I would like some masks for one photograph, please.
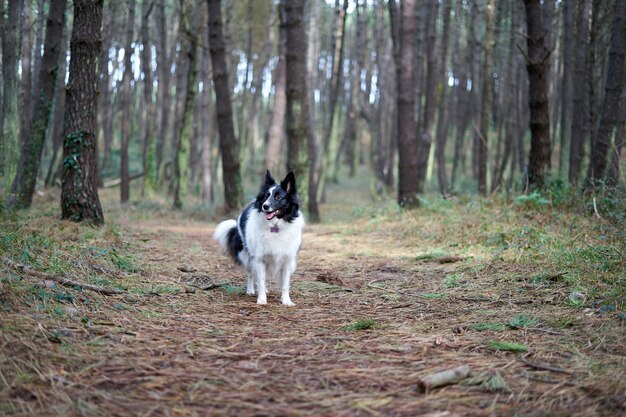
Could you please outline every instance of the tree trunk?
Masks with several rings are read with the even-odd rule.
[[[158,132],[156,142],[156,175],[158,180],[162,179],[162,170],[164,155],[164,148],[166,147],[169,128],[169,124],[171,101],[171,57],[168,53],[169,49],[167,33],[167,23],[165,13],[165,0],[160,0],[160,4],[157,7],[157,28],[159,43],[158,49],[156,47],[157,57],[158,95],[157,99],[159,103]]]
[[[281,27],[285,29],[286,39],[286,97],[287,101],[286,116],[287,150],[287,171],[293,171],[298,183],[298,190],[302,199],[302,207],[308,210],[309,184],[309,121],[308,100],[306,84],[307,75],[306,64],[306,51],[307,47],[304,26],[304,6],[305,0],[282,0],[280,12]],[[312,221],[318,220],[314,216],[320,213],[312,213]]]
[[[202,47],[202,59],[200,69],[200,79],[203,84],[203,90],[200,99],[202,128],[201,129],[202,144],[201,159],[202,180],[201,187],[201,196],[203,204],[207,206],[213,203],[214,199],[213,187],[212,164],[211,156],[213,144],[212,136],[212,101],[210,91],[210,55],[207,49]],[[208,46],[208,31],[202,32],[202,42]]]
[[[70,29],[70,22],[66,19],[62,34],[60,50],[65,52],[59,54],[58,63],[59,70],[55,86],[53,101],[53,112],[48,130],[44,142],[52,143],[52,158],[45,179],[45,187],[52,187],[58,178],[60,182],[62,171],[62,163],[57,164],[57,160],[59,151],[62,153],[65,104],[66,95],[65,82],[67,71],[67,64],[66,53],[69,49]]]
[[[591,10],[592,0],[579,0],[578,5],[577,31],[576,52],[573,80],[573,85],[577,87],[573,90],[573,103],[570,145],[568,178],[570,185],[576,187],[578,184],[581,167],[584,154],[584,148],[583,144],[589,128],[589,84],[587,80],[590,75],[588,71],[589,37],[589,26],[591,18]]]
[[[279,32],[278,63],[274,73],[274,102],[271,113],[267,134],[267,143],[265,155],[265,167],[273,172],[279,169],[278,165],[285,136],[286,91],[285,52],[285,44],[286,40],[285,31],[281,28]]]
[[[447,62],[450,27],[450,20],[452,9],[451,0],[444,0],[442,37],[440,53],[441,61],[441,69],[439,72],[439,83],[441,94],[439,101],[435,151],[435,158],[437,162],[437,174],[440,192],[444,196],[448,191],[448,184],[445,163],[445,150],[448,131],[448,112],[449,102],[448,97]]]
[[[96,123],[98,74],[98,61],[101,45],[101,31],[103,0],[74,0],[74,19],[70,49],[71,56],[64,128],[64,150],[62,192],[61,197],[62,219],[69,219],[75,221],[91,220],[94,224],[102,224],[104,219],[97,191]]]
[[[419,206],[417,195],[419,191],[417,143],[417,123],[414,110],[415,106],[415,62],[416,20],[415,16],[416,10],[416,0],[402,0],[400,4],[401,13],[398,17],[395,0],[390,0],[389,4],[392,26],[392,30],[398,35],[394,37],[394,42],[399,45],[393,47],[396,52],[397,90],[397,113],[399,166],[398,185],[398,202],[401,207],[414,208]],[[393,28],[398,24],[398,29]]]
[[[142,191],[143,195],[146,187],[151,191],[156,189],[157,174],[156,165],[156,143],[154,134],[156,126],[156,110],[154,102],[153,93],[152,54],[148,22],[154,7],[154,0],[149,2],[145,1],[142,4],[141,40],[143,46],[141,54],[141,59],[142,71],[144,75],[144,84],[145,126],[143,156],[143,169],[144,173]]]
[[[26,141],[30,138],[31,132],[32,113],[31,108],[33,95],[32,90],[33,69],[31,65],[33,48],[32,41],[32,17],[31,0],[26,0],[25,6],[22,10],[22,27],[20,71],[21,75],[21,90],[20,121],[21,125],[20,130],[20,147],[23,148]]]
[[[529,81],[531,144],[528,176],[530,185],[541,189],[546,187],[550,168],[550,126],[548,94],[548,88],[549,68],[547,62],[550,53],[547,49],[545,43],[540,0],[525,0],[525,5],[527,21],[527,45],[528,49],[527,66]]]
[[[340,0],[336,0],[334,9],[335,15],[333,40],[331,77],[329,84],[328,101],[329,101],[327,110],[328,118],[323,135],[322,146],[320,150],[319,158],[315,158],[318,166],[314,167],[316,174],[312,176],[313,181],[311,181],[310,186],[319,200],[324,186],[326,172],[329,170],[327,161],[329,156],[331,138],[336,120],[336,107],[340,92],[341,80],[343,72],[343,63],[345,39],[345,30],[348,4],[348,0],[343,0],[343,4],[340,7]]]
[[[114,101],[113,82],[114,74],[117,70],[118,64],[117,53],[120,45],[116,42],[112,71],[109,71],[108,64],[111,61],[110,54],[110,49],[114,46],[113,39],[115,33],[118,1],[108,1],[108,8],[104,12],[105,19],[102,30],[103,44],[99,61],[108,65],[100,65],[100,81],[98,101],[98,124],[100,127],[101,148],[103,151],[100,157],[99,183],[101,186],[102,180],[102,175],[112,168],[112,153],[113,135],[114,115],[116,108]]]
[[[483,73],[482,98],[480,130],[478,145],[478,192],[482,195],[486,195],[487,189],[487,172],[489,136],[489,130],[491,115],[492,85],[493,54],[495,48],[493,38],[493,19],[495,10],[494,0],[488,0],[486,8],[485,56],[484,54]]]
[[[437,50],[436,46],[437,40],[437,30],[438,0],[428,0],[426,15],[426,39],[425,43],[427,66],[426,64],[425,83],[425,98],[421,120],[418,149],[418,192],[423,192],[425,185],[432,145],[432,134],[435,117],[435,112],[437,108],[437,86],[440,78],[437,60]],[[421,83],[419,75],[416,75],[417,82]],[[417,100],[421,100],[421,96],[418,93]],[[420,50],[424,48],[420,46]]]
[[[617,120],[624,79],[624,59],[626,47],[626,0],[616,0],[614,4],[614,11],[605,88],[605,94],[602,106],[600,123],[592,142],[590,163],[587,174],[585,189],[592,189],[599,186],[604,181],[606,167],[609,163],[608,157],[613,133]]]
[[[8,19],[3,23],[2,44],[3,101],[3,112],[2,135],[0,135],[0,158],[2,158],[2,165],[0,165],[0,175],[3,175],[5,184],[11,184],[15,176],[19,157],[19,134],[20,128],[19,105],[19,91],[18,64],[20,49],[20,40],[23,0],[8,1]],[[4,19],[4,14],[0,18]]]
[[[224,192],[225,198],[225,211],[234,211],[240,207],[242,198],[242,183],[240,169],[239,142],[235,136],[233,122],[232,107],[225,52],[225,45],[222,31],[221,0],[207,0],[208,4],[209,18],[208,28],[210,37],[209,42],[212,60],[213,76],[213,82],[216,98],[216,108],[220,141],[220,149],[222,156]]]
[[[188,165],[190,144],[193,126],[192,119],[194,111],[194,106],[198,85],[197,81],[198,75],[198,65],[197,61],[198,51],[198,44],[196,35],[199,31],[201,14],[194,5],[192,1],[187,0],[181,10],[181,29],[185,35],[181,39],[181,54],[184,54],[187,62],[186,89],[184,96],[184,105],[180,130],[177,135],[178,139],[175,151],[174,166],[174,179],[175,183],[174,200],[173,207],[180,210],[183,206],[183,201],[188,183]],[[191,19],[191,23],[187,22]]]
[[[573,86],[572,82],[574,70],[573,66],[574,50],[574,14],[576,6],[574,1],[563,2],[563,38],[562,57],[563,65],[561,93],[560,145],[559,150],[559,177],[563,176],[564,168],[566,165],[566,153],[569,143],[568,138],[570,137],[571,127],[572,103],[572,92]]]
[[[24,138],[17,174],[13,183],[9,205],[15,208],[27,208],[31,205],[40,165],[42,152],[47,130],[49,125],[54,92],[59,66],[59,59],[62,43],[62,36],[65,20],[66,0],[60,0],[51,2],[47,22],[44,52],[37,85],[41,88],[37,95],[37,104],[32,120],[28,125],[32,126],[30,137]]]
[[[132,110],[132,97],[131,80],[133,77],[133,71],[131,57],[133,50],[135,16],[135,0],[129,0],[127,4],[128,12],[125,43],[124,44],[124,69],[122,83],[122,93],[121,107],[122,111],[120,160],[121,164],[120,171],[121,175],[120,194],[120,201],[125,204],[129,199],[129,186],[130,188],[128,150],[131,137],[133,135],[131,119],[133,117]]]

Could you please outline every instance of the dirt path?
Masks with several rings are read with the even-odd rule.
[[[22,325],[35,329],[31,342],[6,336],[2,344],[15,368],[35,367],[40,377],[9,391],[9,398],[1,397],[7,414],[42,415],[136,415],[171,416],[218,415],[241,416],[271,415],[308,416],[518,416],[525,415],[610,416],[625,412],[623,326],[604,317],[570,309],[562,303],[559,286],[530,287],[518,278],[529,272],[494,259],[478,263],[469,257],[452,258],[422,257],[426,243],[398,235],[397,229],[365,223],[307,226],[298,268],[293,278],[292,309],[279,304],[276,292],[270,293],[267,306],[259,306],[244,291],[244,272],[219,253],[211,238],[212,224],[188,221],[120,219],[120,225],[128,234],[143,267],[125,281],[129,286],[128,295],[109,297],[95,295],[82,320],[76,320],[55,331],[45,322],[37,327],[25,316]],[[419,377],[460,365],[470,365],[474,379],[422,394],[417,387]],[[50,343],[51,335],[69,343]],[[219,285],[204,291],[193,286]],[[519,327],[508,325],[517,316]],[[526,354],[505,349],[527,349]],[[518,345],[494,345],[504,341]]]
[[[416,262],[414,256],[420,249],[396,239],[383,229],[349,235],[341,225],[307,227],[298,270],[293,279],[295,308],[279,306],[276,292],[270,294],[268,306],[256,306],[254,298],[243,295],[244,273],[216,250],[209,225],[191,223],[175,224],[147,223],[125,225],[147,243],[142,250],[149,272],[144,278],[164,288],[185,283],[226,283],[230,286],[174,295],[161,289],[161,294],[129,305],[119,333],[102,340],[102,360],[96,364],[98,376],[87,393],[86,402],[102,404],[111,412],[140,414],[150,410],[157,415],[223,414],[228,415],[417,415],[441,411],[437,415],[522,415],[545,411],[552,415],[614,415],[626,399],[617,386],[601,385],[594,379],[594,368],[622,364],[623,356],[610,357],[624,342],[589,337],[601,320],[582,316],[576,328],[555,328],[545,324],[551,316],[562,314],[563,307],[554,302],[553,292],[524,295],[491,291],[490,286],[508,266],[495,264],[485,273],[479,273],[463,288],[442,291],[442,280],[459,268],[458,263]],[[477,386],[456,385],[426,394],[418,392],[416,382],[421,376],[463,364],[470,365]],[[547,319],[522,329],[476,331],[469,328],[476,323],[504,322],[521,313]],[[489,346],[494,341],[516,342],[529,349],[530,355],[501,351]]]

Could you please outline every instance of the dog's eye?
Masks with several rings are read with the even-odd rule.
[[[283,198],[282,197],[280,194],[276,193],[274,197],[275,199],[275,200],[279,201]]]

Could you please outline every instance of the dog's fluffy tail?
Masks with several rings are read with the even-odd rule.
[[[239,262],[238,255],[243,249],[243,244],[237,228],[237,222],[231,219],[222,222],[218,225],[213,235],[213,239],[217,241],[224,251],[236,261]]]

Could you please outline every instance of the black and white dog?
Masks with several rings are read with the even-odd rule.
[[[213,237],[232,258],[248,271],[247,295],[255,295],[254,279],[256,278],[257,304],[267,304],[266,276],[277,278],[281,294],[281,301],[283,305],[294,306],[289,294],[290,286],[290,277],[296,268],[296,257],[301,244],[301,235],[305,224],[302,213],[299,208],[300,201],[293,172],[289,173],[281,183],[277,184],[267,169],[264,182],[258,195],[242,212],[237,220],[227,220],[220,223],[217,227]]]

